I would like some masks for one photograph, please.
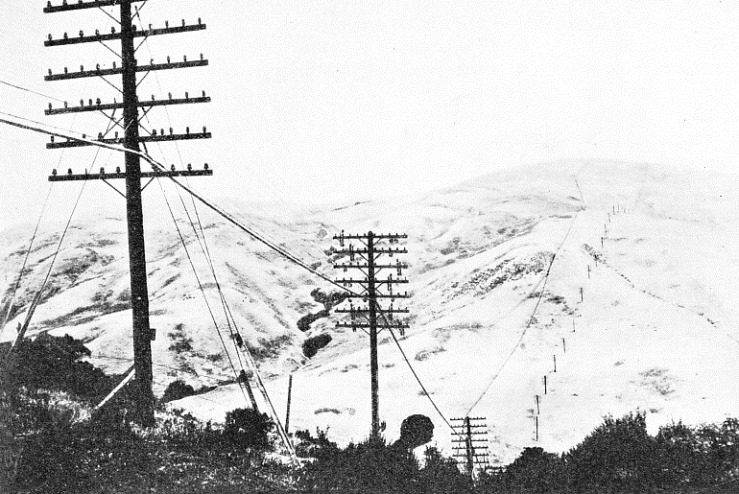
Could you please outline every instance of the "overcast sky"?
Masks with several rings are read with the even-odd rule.
[[[211,141],[149,149],[168,163],[210,163],[216,176],[192,182],[209,195],[269,201],[357,200],[439,188],[504,167],[565,159],[601,158],[729,170],[735,166],[739,125],[739,6],[738,2],[621,1],[335,1],[149,0],[140,13],[145,24],[196,22],[199,16],[209,29],[200,33],[153,37],[140,50],[139,61],[194,58],[202,52],[211,62],[209,67],[158,72],[141,83],[141,99],[205,91],[213,97],[213,103],[153,110],[149,115],[154,128],[198,129],[205,125],[214,133]],[[114,22],[100,11],[42,14],[46,0],[0,0],[0,79],[77,105],[81,97],[110,101],[116,93],[101,80],[43,82],[46,71],[110,65],[115,56],[99,44],[43,48],[46,34],[108,31]],[[47,151],[44,146],[47,138],[0,126],[0,228],[21,220],[35,221],[49,186],[46,179],[51,169],[115,167],[122,159],[102,151],[94,162],[95,150]],[[107,123],[102,117],[45,117],[43,111],[50,99],[0,84],[0,111],[97,136]],[[115,193],[96,181],[83,201],[83,209],[93,210],[97,201],[115,201]],[[80,186],[61,183],[52,189],[54,209],[63,211]]]

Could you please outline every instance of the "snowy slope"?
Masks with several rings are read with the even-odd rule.
[[[531,166],[489,176],[420,197],[357,204],[336,208],[282,212],[233,202],[225,205],[246,223],[332,277],[327,251],[336,232],[407,232],[411,328],[400,343],[441,411],[450,418],[469,414],[488,418],[493,460],[507,462],[534,441],[535,395],[540,395],[540,446],[553,451],[566,450],[584,437],[607,413],[620,414],[639,408],[647,412],[650,427],[681,419],[695,423],[738,414],[736,383],[739,310],[733,300],[739,284],[739,259],[736,255],[738,194],[732,185],[736,177],[707,175],[638,164],[583,162]],[[288,262],[218,218],[201,210],[207,244],[221,285],[239,326],[256,352],[276,406],[284,412],[288,373],[294,372],[291,428],[330,427],[330,436],[345,442],[366,437],[369,423],[369,349],[366,335],[333,328],[336,318],[318,319],[306,335],[295,327],[299,317],[322,308],[309,294],[315,288],[336,289]],[[38,309],[33,330],[72,335],[87,340],[96,364],[117,372],[130,366],[131,346],[124,225],[120,219],[89,217],[75,223],[55,268],[49,297]],[[223,383],[234,377],[172,222],[163,211],[147,230],[152,322],[159,332],[153,346],[157,392],[177,377],[201,386]],[[397,437],[400,421],[412,412],[428,415],[436,425],[436,441],[444,448],[450,447],[450,433],[419,388],[394,343],[383,332],[380,347],[381,414],[389,437]],[[226,385],[206,394],[176,403],[205,418],[222,419],[227,411],[244,403],[236,385]],[[201,244],[187,221],[178,223],[224,338],[230,344],[223,314]],[[18,300],[27,303],[44,274],[57,237],[43,233],[30,259],[30,270]],[[18,274],[28,231],[8,231],[0,241],[5,289]],[[306,336],[329,333],[334,340],[310,360],[303,357],[300,347]],[[25,310],[21,307],[1,337],[8,340]]]

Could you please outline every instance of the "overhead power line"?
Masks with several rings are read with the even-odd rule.
[[[0,79],[0,84],[26,92],[30,93],[50,99],[59,102],[63,102],[63,100],[59,99],[43,93],[20,86]]]
[[[390,328],[390,333],[393,339],[410,370],[423,392],[445,424],[454,432],[454,428],[442,412],[431,396],[416,372],[407,356],[394,332]],[[381,314],[387,321],[385,314],[381,313]]]
[[[165,202],[175,226],[177,233],[195,277],[198,287],[202,294],[209,314],[213,322],[214,326],[222,345],[235,378],[238,378],[239,372],[238,372],[227,348],[227,346],[207,297],[204,288],[191,257],[184,238],[177,222],[173,211],[159,180],[157,180],[164,196]],[[243,387],[239,386],[246,401],[247,399]]]
[[[219,206],[207,200],[189,187],[170,176],[169,179],[192,196],[225,219],[230,223],[249,235],[254,239],[280,254],[284,258],[317,276],[329,283],[343,290],[355,293],[310,266],[286,250],[267,240],[246,226],[231,214]],[[80,142],[123,153],[136,154],[150,164],[155,172],[166,173],[166,167],[154,159],[149,154],[139,151],[128,149],[121,145],[92,140],[86,137],[73,136],[63,132],[48,130],[35,125],[20,123],[5,119],[0,119],[0,123],[35,132]],[[16,118],[23,118],[4,112],[0,113]],[[41,125],[38,121],[32,123]]]
[[[518,349],[520,344],[535,320],[535,316],[542,300],[550,274],[551,270],[556,258],[570,234],[579,213],[579,210],[574,216],[562,240],[555,251],[551,259],[548,267],[543,278],[543,283],[535,305],[524,329],[504,361],[489,381],[484,389],[475,402],[471,405],[466,414],[467,416],[475,408],[487,393]]]
[[[230,223],[249,235],[254,239],[278,253],[284,258],[344,291],[357,295],[357,293],[316,270],[286,250],[265,239],[260,235],[241,223],[238,219],[218,206],[207,200],[187,186],[170,176],[169,179],[192,196],[225,219]],[[75,137],[4,119],[0,119],[1,123],[33,131],[84,142],[118,152],[137,154],[151,165],[155,171],[164,171],[165,167],[147,154],[118,145],[95,141],[85,138]],[[423,390],[424,394],[447,425],[451,428],[450,424],[431,397],[426,388],[405,354],[399,342],[393,333],[394,339],[412,373]],[[387,317],[381,309],[378,313],[388,322]]]
[[[11,313],[17,292],[19,288],[36,238],[39,228],[42,219],[54,184],[50,184],[46,197],[44,201],[37,221],[35,226],[20,270],[16,282],[13,286],[8,304],[7,309],[0,326],[0,335],[3,332]]]
[[[16,337],[6,355],[6,359],[9,357],[19,342],[23,340],[24,336],[27,331],[35,311],[40,303],[43,292],[50,279],[53,268],[60,252],[73,218],[83,194],[85,187],[84,183],[81,188],[59,240],[48,269],[44,279],[41,285],[29,307],[26,317]]]

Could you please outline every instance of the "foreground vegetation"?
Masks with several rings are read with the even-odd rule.
[[[232,493],[241,492],[300,493],[477,493],[484,494],[562,493],[603,494],[636,493],[694,494],[739,492],[739,420],[693,427],[677,423],[661,428],[655,436],[647,434],[645,415],[637,412],[621,418],[608,418],[571,451],[558,455],[529,447],[502,472],[481,473],[473,484],[452,459],[443,457],[434,447],[427,447],[421,462],[409,451],[431,440],[430,420],[416,415],[416,431],[409,429],[393,444],[383,440],[338,447],[324,431],[296,431],[295,440],[300,461],[298,465],[272,451],[276,441],[271,420],[264,414],[241,408],[228,413],[222,425],[199,421],[186,414],[158,411],[156,427],[145,429],[130,425],[126,415],[131,406],[125,391],[100,412],[93,412],[92,405],[115,384],[117,376],[108,376],[79,359],[89,353],[81,343],[70,338],[39,337],[20,346],[14,359],[3,365],[0,374],[0,447],[4,476],[0,481],[0,492],[35,493]],[[168,399],[195,391],[178,382],[165,394]]]
[[[644,413],[634,413],[618,419],[608,417],[581,443],[565,454],[559,455],[544,452],[541,448],[527,448],[501,475],[485,476],[481,479],[480,491],[494,493],[695,493],[703,492],[720,493],[739,492],[739,421],[730,418],[720,425],[711,424],[692,427],[679,423],[661,427],[656,436],[648,435]]]

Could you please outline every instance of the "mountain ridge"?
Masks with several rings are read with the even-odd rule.
[[[508,461],[533,440],[533,397],[542,396],[539,445],[558,452],[572,446],[607,413],[623,413],[645,406],[652,427],[676,419],[704,421],[738,412],[729,397],[737,386],[727,377],[739,370],[729,359],[736,352],[739,311],[733,307],[739,263],[730,246],[737,232],[732,223],[739,201],[726,176],[706,176],[649,165],[589,161],[538,165],[496,173],[414,198],[392,198],[285,216],[284,212],[256,215],[245,208],[235,213],[240,219],[329,276],[330,230],[407,232],[412,328],[400,342],[442,412],[462,416],[492,381],[473,413],[488,416],[494,462]],[[369,423],[368,343],[362,335],[334,329],[335,315],[314,321],[306,334],[296,328],[300,317],[323,308],[310,294],[313,289],[334,290],[263,246],[240,236],[222,221],[201,211],[207,240],[224,293],[251,348],[256,351],[271,394],[280,409],[284,409],[287,373],[296,376],[291,423],[300,428],[329,427],[340,441],[363,438]],[[120,371],[130,360],[130,312],[125,309],[128,278],[121,221],[109,219],[74,227],[51,282],[58,290],[39,307],[31,333],[51,324],[53,334],[67,333],[83,339],[93,351],[93,362],[110,371]],[[147,229],[152,323],[159,331],[154,345],[156,392],[177,377],[198,385],[229,382],[227,363],[177,236],[161,222]],[[388,335],[380,336],[381,413],[392,436],[404,416],[423,412],[435,421],[439,446],[449,448],[450,435],[409,373]],[[241,405],[234,385],[176,403],[205,418],[222,419],[226,410]],[[33,253],[21,301],[27,304],[54,245],[53,236],[43,235]],[[182,221],[188,248],[214,308],[219,304],[206,259],[199,252],[202,240]],[[5,289],[20,267],[23,238],[6,239]],[[301,355],[304,338],[329,333],[333,341],[310,360]],[[2,334],[5,340],[23,314],[22,307]],[[548,375],[547,396],[543,395],[542,376]],[[225,334],[224,316],[215,316]],[[710,391],[717,381],[725,391]]]

